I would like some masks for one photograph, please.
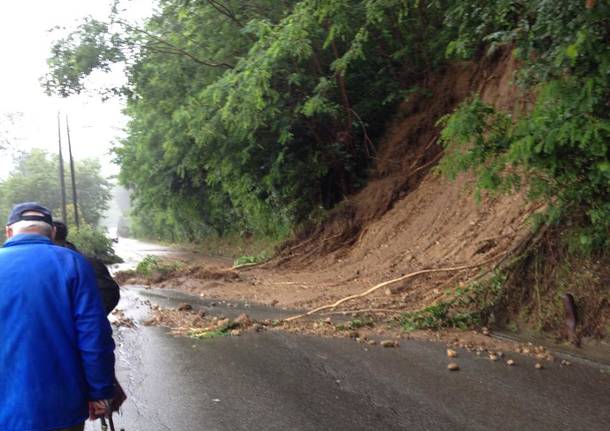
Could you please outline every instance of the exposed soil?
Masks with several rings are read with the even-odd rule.
[[[456,64],[421,85],[429,91],[414,95],[404,102],[397,116],[388,127],[386,138],[378,146],[375,169],[367,186],[341,203],[321,225],[300,232],[295,239],[286,243],[272,260],[261,265],[234,270],[229,262],[212,265],[196,262],[154,281],[155,287],[179,289],[205,297],[250,301],[288,308],[310,309],[365,290],[377,284],[418,270],[484,263],[480,268],[426,274],[379,290],[368,296],[345,303],[338,310],[368,310],[381,319],[409,310],[417,310],[437,302],[485,271],[530,237],[529,217],[539,206],[528,204],[520,192],[509,196],[485,197],[477,204],[472,196],[473,178],[465,173],[453,182],[435,173],[434,167],[443,154],[437,142],[439,131],[436,123],[441,116],[450,112],[472,92],[478,92],[483,100],[506,111],[526,112],[530,97],[521,94],[512,81],[517,66],[509,50],[479,63]],[[609,309],[607,301],[598,304],[603,314]],[[597,324],[603,328],[610,321],[604,317]]]
[[[487,198],[477,205],[472,195],[472,179],[466,174],[453,183],[431,171],[441,156],[441,148],[436,142],[439,131],[435,124],[440,117],[449,112],[472,91],[477,90],[485,100],[506,108],[515,100],[517,89],[510,83],[516,66],[508,51],[498,58],[479,64],[469,63],[457,64],[425,83],[426,92],[414,95],[401,106],[400,113],[388,128],[387,138],[378,145],[376,169],[368,185],[358,193],[349,197],[319,226],[300,233],[296,239],[285,244],[274,259],[261,267],[247,268],[238,272],[220,267],[189,268],[173,275],[158,286],[177,288],[209,297],[222,297],[230,299],[246,299],[288,307],[309,307],[361,291],[377,283],[423,268],[453,266],[484,261],[503,252],[528,234],[527,216],[530,212],[521,195]],[[415,279],[407,285],[395,286],[388,297],[383,290],[367,299],[367,305],[382,307],[418,308],[439,298],[445,287],[467,280],[479,271],[475,269],[467,272],[430,275]]]

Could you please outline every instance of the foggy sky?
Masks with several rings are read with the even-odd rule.
[[[107,18],[111,5],[110,0],[37,0],[2,2],[0,10],[0,99],[0,132],[9,127],[14,149],[28,150],[32,148],[42,148],[53,152],[57,152],[57,112],[61,110],[63,123],[65,115],[69,115],[74,158],[100,157],[105,175],[117,173],[117,167],[110,164],[109,150],[125,125],[126,119],[121,113],[122,105],[118,99],[102,102],[97,94],[75,96],[65,99],[45,96],[38,80],[47,72],[46,62],[52,42],[75,28],[85,16],[91,15],[99,19]],[[127,18],[133,21],[141,20],[152,12],[154,0],[123,0],[121,4],[128,10]],[[126,81],[122,70],[116,68],[109,76],[98,74],[90,80],[91,85],[99,87],[108,84],[118,85]],[[9,153],[3,152],[0,159],[0,178],[5,176],[10,166],[11,158]],[[6,113],[22,113],[15,126],[7,126],[4,118]],[[67,29],[48,33],[49,28],[61,26]]]

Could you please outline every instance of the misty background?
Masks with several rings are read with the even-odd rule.
[[[52,2],[37,0],[32,2],[6,2],[1,6],[0,21],[0,47],[5,60],[0,71],[0,168],[0,181],[4,181],[15,167],[16,160],[21,153],[41,149],[53,155],[58,151],[57,114],[61,114],[64,159],[67,163],[67,144],[65,124],[65,116],[69,117],[72,148],[75,161],[94,158],[99,160],[102,174],[116,184],[114,177],[118,172],[118,166],[112,163],[111,149],[122,136],[127,119],[122,113],[123,101],[118,98],[104,100],[93,90],[89,93],[63,98],[45,95],[39,81],[47,71],[47,60],[52,42],[71,31],[87,16],[104,20],[113,6],[109,0],[59,0]],[[100,224],[114,228],[129,209],[129,199],[127,191],[120,187],[113,187],[110,208]],[[154,0],[123,0],[120,5],[125,9],[123,16],[134,23],[140,23],[153,12]],[[114,66],[111,73],[94,75],[88,79],[88,87],[93,89],[125,84],[125,79],[122,66]]]

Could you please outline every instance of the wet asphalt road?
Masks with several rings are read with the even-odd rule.
[[[139,325],[135,328],[115,328],[118,376],[129,396],[122,415],[116,418],[117,429],[122,426],[128,431],[153,431],[322,430],[607,430],[610,423],[610,370],[578,361],[568,368],[551,363],[540,371],[533,368],[534,360],[514,355],[517,365],[512,368],[462,351],[457,361],[462,369],[457,372],[448,372],[444,344],[405,340],[398,349],[364,346],[348,339],[330,339],[293,335],[273,331],[204,340],[171,337],[164,329]],[[166,306],[184,302],[184,296],[128,288],[123,290],[122,309],[137,321],[143,320],[147,310],[142,301],[148,299]],[[194,298],[195,306],[227,315],[241,311],[221,304],[210,305]],[[268,309],[248,307],[251,315],[266,313]],[[87,430],[100,429],[97,423],[87,425]]]
[[[583,363],[575,363],[569,368],[550,363],[543,371],[535,370],[531,359],[515,355],[517,366],[509,367],[462,351],[458,360],[462,370],[450,373],[446,368],[448,361],[443,344],[405,340],[398,349],[364,346],[351,340],[299,336],[273,331],[204,340],[171,337],[164,329],[141,326],[134,328],[116,328],[118,375],[129,396],[122,416],[116,419],[117,425],[129,431],[170,430],[174,431],[299,430],[607,430],[610,422],[610,375],[606,369]],[[174,301],[137,289],[124,289],[122,307],[136,320],[144,318],[146,307],[141,303],[143,299],[157,300],[166,307]],[[217,312],[228,315],[240,311],[216,305]],[[184,302],[184,297],[179,294],[175,303]]]

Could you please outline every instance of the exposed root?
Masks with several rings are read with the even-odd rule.
[[[369,308],[366,309],[359,309],[351,310],[335,311],[323,313],[320,316],[340,315],[348,315],[368,313],[387,313],[385,314],[394,313],[400,313],[404,310],[396,309],[391,309]]]
[[[342,304],[348,301],[366,296],[382,288],[395,283],[424,274],[438,272],[449,272],[462,270],[476,268],[491,262],[497,258],[497,255],[492,258],[488,259],[476,264],[442,268],[426,269],[410,273],[400,277],[387,281],[378,284],[361,293],[348,296],[341,299],[332,304],[325,305],[314,309],[302,314],[289,317],[283,320],[288,322],[311,315],[324,310],[333,309]]]

